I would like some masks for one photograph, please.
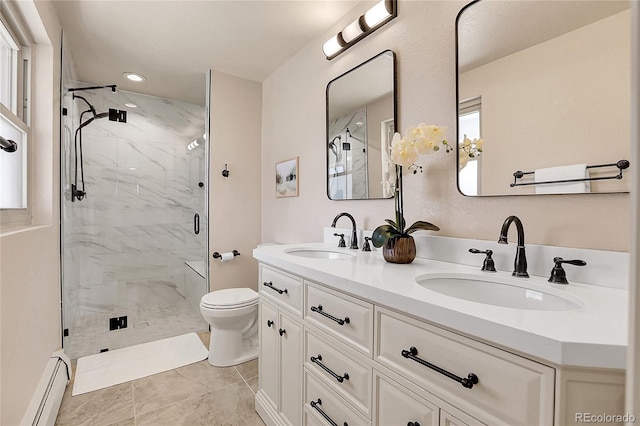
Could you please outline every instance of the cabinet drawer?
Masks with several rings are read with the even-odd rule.
[[[372,368],[358,359],[356,353],[348,353],[345,349],[340,350],[336,345],[305,329],[305,367],[314,372],[318,376],[324,378],[326,383],[367,417],[370,417],[372,378]]]
[[[422,387],[483,421],[491,424],[528,425],[553,424],[553,414],[555,370],[549,367],[404,316],[378,307],[376,313],[377,338],[375,360]],[[471,373],[477,376],[479,382],[468,389],[452,378],[467,379]],[[441,371],[424,365],[425,361]]]
[[[347,424],[351,426],[368,425],[372,424],[367,419],[353,409],[332,390],[323,383],[312,374],[305,370],[305,394],[304,407],[305,413],[313,417],[322,424],[331,424],[330,420],[339,425]]]
[[[303,282],[301,278],[273,269],[261,264],[260,271],[260,280],[259,289],[260,293],[272,299],[289,308],[302,317]]]
[[[375,392],[376,415],[373,424],[380,425],[397,425],[418,424],[421,426],[439,426],[439,408],[433,404],[417,396],[408,390],[377,374],[375,376]]]
[[[373,305],[329,289],[306,282],[307,298],[305,312],[305,320],[343,341],[355,349],[371,357],[373,342]]]
[[[447,412],[448,411],[440,410],[440,426],[479,426],[484,425],[474,419],[470,418],[462,413],[456,413],[457,417]],[[459,417],[465,418],[465,420],[461,420]]]

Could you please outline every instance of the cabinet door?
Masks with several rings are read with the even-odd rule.
[[[275,410],[278,406],[278,347],[279,343],[278,324],[278,313],[276,309],[261,301],[260,304],[259,315],[260,327],[259,325],[260,341],[259,374],[259,385],[260,389],[265,395]]]
[[[398,385],[383,377],[376,375],[375,381],[376,385],[375,394],[377,412],[375,424],[382,425],[403,425],[438,426],[439,422],[439,410],[437,406],[419,397],[408,390]]]
[[[303,371],[302,367],[303,357],[303,330],[302,325],[285,314],[280,312],[279,331],[278,329],[280,348],[280,362],[279,366],[280,374],[280,415],[291,425],[298,425],[302,424],[302,410],[303,406],[302,397]]]

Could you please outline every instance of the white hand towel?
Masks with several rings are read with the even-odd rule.
[[[559,166],[534,170],[534,182],[559,181],[577,179],[589,178],[589,171],[585,164],[577,164],[573,165]],[[581,181],[579,182],[571,182],[548,184],[543,184],[535,185],[535,194],[556,194],[579,193],[586,193],[590,192],[590,185],[589,181]]]

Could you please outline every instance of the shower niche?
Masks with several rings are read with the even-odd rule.
[[[62,95],[61,179],[63,322],[63,345],[68,355],[73,358],[191,332],[208,330],[207,323],[185,294],[190,294],[192,299],[199,296],[189,289],[185,266],[189,262],[204,262],[207,255],[207,186],[198,183],[208,182],[205,106],[118,90],[110,90],[111,86],[87,89],[91,84],[69,79],[63,69]],[[110,319],[127,317],[127,326],[110,329]],[[198,232],[194,232],[194,217],[198,217]],[[205,294],[206,287],[199,286],[196,292]]]

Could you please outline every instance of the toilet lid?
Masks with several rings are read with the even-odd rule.
[[[208,307],[221,308],[242,307],[256,303],[258,299],[258,293],[250,288],[233,288],[229,289],[219,290],[204,295],[201,300],[201,304]]]

